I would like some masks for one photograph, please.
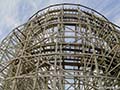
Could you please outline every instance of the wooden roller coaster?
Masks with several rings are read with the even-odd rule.
[[[100,13],[88,7],[82,5],[76,4],[64,3],[60,4],[52,5],[41,10],[36,13],[31,17],[29,19],[26,23],[14,29],[0,44],[0,90],[120,90],[120,27],[112,23]]]

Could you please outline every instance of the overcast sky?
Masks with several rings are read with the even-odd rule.
[[[12,32],[12,29],[26,22],[29,18],[31,16],[36,12],[41,9],[49,5],[59,3],[75,3],[79,4],[78,3],[89,7],[94,9],[98,11],[105,16],[112,22],[120,26],[120,0],[0,0],[0,41],[7,36],[7,35],[11,30]]]

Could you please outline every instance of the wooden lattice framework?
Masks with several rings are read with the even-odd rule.
[[[16,28],[0,43],[0,90],[120,90],[120,32],[120,28],[111,22],[102,15],[96,11],[85,6],[80,5],[76,4],[69,4],[66,3],[62,4],[58,4],[50,6],[41,10],[36,13],[29,19],[27,23]]]

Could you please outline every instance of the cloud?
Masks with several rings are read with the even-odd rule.
[[[0,15],[1,19],[0,24],[0,41],[1,39],[1,38],[5,37],[12,29],[20,24],[20,23],[17,18],[19,18],[17,16],[18,12],[16,8],[17,8],[17,4],[18,5],[20,0],[0,0]]]
[[[5,25],[9,26],[7,27],[12,27],[16,25],[15,23],[18,23],[17,18],[17,16],[18,12],[16,8],[19,2],[19,0],[2,0],[0,3],[1,3],[0,7],[0,11],[1,11],[0,17],[2,17],[2,19],[1,23],[5,23]],[[13,22],[14,22],[14,23],[13,24]]]
[[[37,10],[38,9],[37,2],[34,1],[36,0],[28,0],[29,4],[35,9],[33,10]],[[39,1],[39,3],[40,3],[40,2]]]
[[[0,31],[0,36],[2,36],[2,34],[3,34],[1,30]]]
[[[7,36],[8,33],[12,31],[12,29],[13,29],[18,26],[26,22],[24,21],[27,21],[28,17],[30,17],[28,12],[25,12],[24,9],[25,10],[27,5],[31,6],[29,9],[29,6],[27,10],[32,13],[31,15],[34,13],[31,11],[37,11],[38,7],[37,6],[37,2],[36,2],[33,0],[0,0],[0,15],[1,19],[0,24],[0,39],[6,36]],[[22,15],[21,12],[24,13]],[[23,9],[23,12],[22,11],[22,7]],[[20,9],[17,8],[21,7],[20,8]],[[25,3],[27,4],[22,4]],[[21,19],[22,17],[22,21]]]

